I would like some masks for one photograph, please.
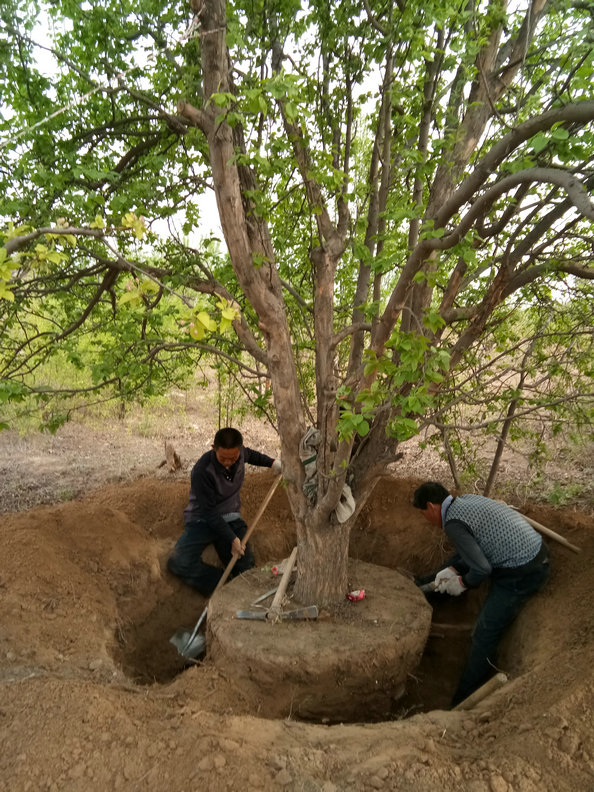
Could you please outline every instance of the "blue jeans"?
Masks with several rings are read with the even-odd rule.
[[[202,553],[208,545],[213,544],[221,562],[226,567],[232,558],[231,544],[227,538],[222,538],[206,521],[186,523],[184,532],[178,540],[167,562],[167,567],[169,571],[197,590],[204,596],[209,597],[221,579],[224,570],[206,563],[202,559]],[[238,558],[231,573],[232,578],[254,566],[254,557],[248,543],[244,556]],[[241,518],[227,523],[237,537],[243,539],[247,530],[247,525]]]
[[[473,630],[471,649],[457,688],[452,700],[452,706],[456,706],[488,680],[495,670],[496,650],[504,632],[513,622],[524,604],[529,598],[543,587],[549,575],[548,551],[543,542],[542,550],[532,562],[516,569],[497,569],[493,570],[489,592]]]

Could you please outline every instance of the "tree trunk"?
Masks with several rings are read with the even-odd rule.
[[[348,556],[350,523],[332,525],[327,520],[323,525],[319,517],[316,521],[315,510],[311,520],[297,525],[298,546],[297,567],[297,577],[295,587],[295,595],[298,601],[306,605],[316,604],[320,607],[335,604],[345,598],[348,588]]]
[[[300,441],[305,431],[301,407],[299,385],[275,255],[266,221],[258,215],[246,194],[246,190],[258,187],[252,174],[245,166],[239,167],[235,161],[236,145],[240,150],[243,144],[240,130],[231,130],[214,102],[207,103],[212,94],[232,90],[230,67],[225,40],[226,21],[225,0],[214,0],[201,5],[198,13],[204,35],[201,47],[204,94],[207,101],[202,111],[196,111],[196,124],[207,135],[213,180],[220,220],[234,271],[244,293],[258,316],[260,329],[266,345],[266,361],[272,386],[279,427],[283,461],[289,474],[286,478],[287,490],[293,513],[302,518],[307,508],[301,487],[303,474],[298,453]]]
[[[501,433],[498,439],[496,450],[485,486],[483,492],[484,496],[489,496],[491,492],[499,467],[509,432],[519,400],[519,397],[511,402],[508,408],[507,415],[502,428]]]

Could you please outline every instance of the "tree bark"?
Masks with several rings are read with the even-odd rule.
[[[348,585],[348,571],[349,523],[332,525],[325,519],[311,515],[313,519],[305,523],[298,524],[298,573],[294,591],[297,600],[305,605],[315,604],[321,607],[337,603],[346,596]]]
[[[226,31],[226,10],[224,0],[201,3],[198,13],[202,32],[202,68],[204,83],[205,108],[200,113],[200,125],[207,135],[214,186],[220,220],[234,270],[244,293],[257,313],[267,349],[267,362],[279,425],[283,462],[291,474],[287,482],[287,491],[294,514],[304,516],[306,503],[301,487],[304,478],[297,450],[304,431],[298,382],[282,294],[282,285],[278,276],[273,248],[265,221],[257,215],[243,190],[252,175],[244,168],[242,172],[235,162],[235,147],[238,142],[215,103],[208,101],[213,94],[233,91],[225,39]]]

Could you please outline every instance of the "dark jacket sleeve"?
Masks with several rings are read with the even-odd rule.
[[[244,446],[245,460],[246,463],[256,466],[265,467],[271,467],[274,461],[274,458],[262,453]]]
[[[492,569],[491,565],[473,536],[467,525],[460,521],[453,520],[446,523],[445,531],[465,566],[467,570],[461,575],[463,584],[468,587],[477,587],[485,579],[490,576]],[[451,559],[451,565],[456,566],[456,559]]]

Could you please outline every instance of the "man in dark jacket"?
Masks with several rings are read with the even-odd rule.
[[[185,530],[177,542],[167,564],[169,571],[206,596],[210,596],[216,587],[223,573],[221,569],[202,561],[202,553],[209,544],[213,544],[223,565],[227,566],[233,554],[239,556],[232,572],[233,577],[253,567],[254,559],[250,547],[242,541],[248,527],[241,517],[240,491],[244,480],[245,464],[272,468],[279,473],[281,468],[280,461],[244,446],[241,433],[236,428],[226,427],[216,432],[212,450],[208,451],[197,461],[192,470],[189,503],[184,512]]]
[[[428,521],[444,530],[457,552],[437,574],[417,578],[417,584],[421,585],[434,578],[435,591],[456,596],[490,578],[489,592],[473,630],[470,653],[452,702],[454,707],[486,682],[495,670],[496,649],[504,632],[514,620],[527,599],[542,588],[549,575],[549,552],[542,538],[521,515],[505,504],[478,495],[470,494],[454,497],[438,482],[426,482],[415,491],[412,505],[419,509]]]

